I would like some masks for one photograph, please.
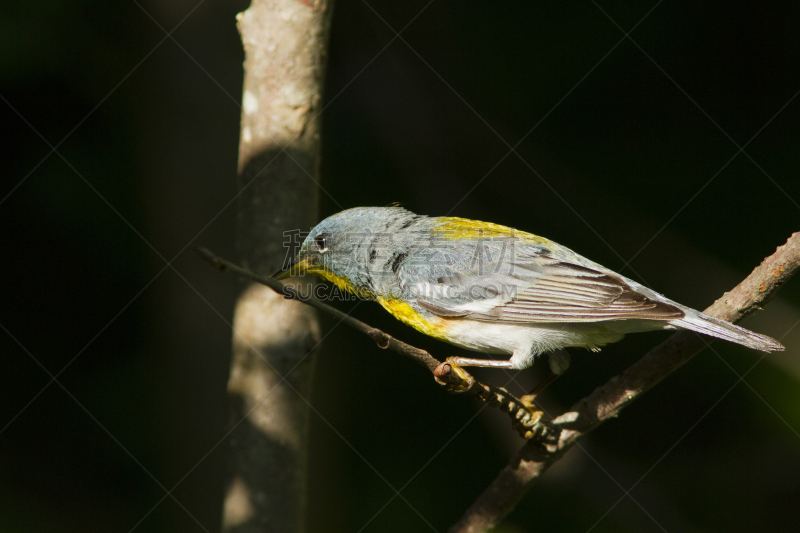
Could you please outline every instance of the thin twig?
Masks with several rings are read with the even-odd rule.
[[[623,372],[576,403],[567,412],[553,420],[553,424],[563,428],[558,442],[550,445],[532,441],[527,442],[449,531],[449,533],[474,533],[485,532],[496,526],[515,506],[538,478],[582,437],[610,418],[618,416],[621,410],[691,358],[708,344],[708,340],[693,332],[682,331],[673,335]],[[786,243],[768,257],[744,280],[732,290],[726,293],[704,312],[719,319],[735,322],[768,302],[774,294],[800,267],[800,232],[793,234]]]

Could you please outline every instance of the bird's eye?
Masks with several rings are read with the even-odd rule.
[[[320,233],[315,237],[314,241],[318,249],[321,253],[328,251],[328,247],[330,235],[326,233]]]

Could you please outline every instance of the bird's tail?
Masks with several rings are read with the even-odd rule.
[[[705,314],[697,312],[686,312],[686,316],[681,319],[671,321],[670,324],[677,327],[690,330],[721,339],[743,345],[750,348],[764,352],[781,351],[785,350],[784,346],[774,339],[768,336],[759,334],[725,321],[717,319]]]

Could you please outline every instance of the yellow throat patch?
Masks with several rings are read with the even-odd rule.
[[[375,296],[370,290],[356,286],[346,278],[337,275],[329,271],[319,268],[306,270],[326,280],[331,282],[340,289],[348,292],[358,297],[365,299],[374,300]]]

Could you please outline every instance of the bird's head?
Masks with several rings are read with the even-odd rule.
[[[313,228],[302,244],[296,258],[287,266],[272,277],[279,279],[284,279],[309,273],[314,274],[334,283],[340,288],[362,297],[370,298],[375,291],[374,285],[376,270],[370,266],[378,256],[384,257],[391,249],[393,231],[397,224],[417,216],[400,207],[362,207],[349,209],[328,217]]]

